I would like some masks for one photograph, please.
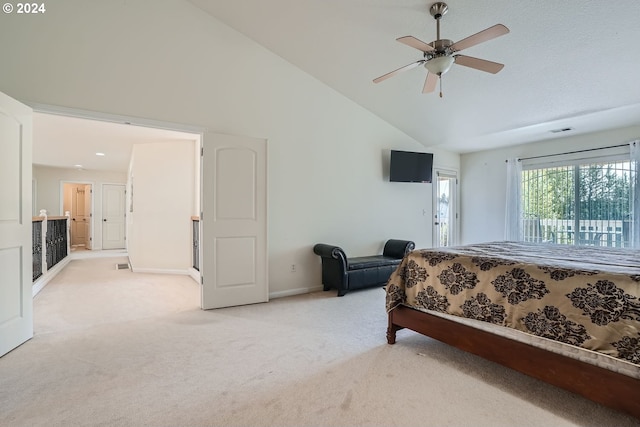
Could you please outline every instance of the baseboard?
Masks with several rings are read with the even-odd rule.
[[[181,275],[191,275],[188,269],[165,269],[145,268],[132,268],[133,273],[147,273],[160,274]]]
[[[201,276],[199,271],[194,268],[190,268],[188,271],[188,272],[190,276],[194,281],[200,285],[201,283]]]
[[[34,297],[61,271],[71,260],[71,256],[66,256],[53,267],[41,276],[33,283],[32,288],[32,296]]]
[[[299,288],[290,290],[270,292],[268,298],[273,299],[292,296],[320,291],[323,289],[323,286],[315,286],[317,287]]]
[[[79,259],[95,258],[114,257],[128,257],[128,254],[126,250],[118,249],[112,250],[93,250],[77,251],[73,251],[68,255],[72,260]]]

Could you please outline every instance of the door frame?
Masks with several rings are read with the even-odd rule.
[[[202,191],[200,187],[202,180],[203,172],[201,162],[201,153],[203,145],[204,136],[208,129],[204,126],[183,124],[142,118],[138,117],[114,114],[78,109],[47,104],[30,102],[31,103],[24,103],[32,109],[34,113],[39,113],[56,115],[121,124],[189,133],[199,136],[199,143],[196,150],[194,161],[198,162],[199,166],[199,176],[196,180],[196,192],[198,196],[197,205],[195,208],[198,216],[202,216]],[[197,272],[199,277],[196,281],[202,285],[202,277],[200,272]],[[199,221],[199,228],[200,236],[202,236],[202,221]],[[200,265],[202,265],[202,251],[199,251]],[[127,234],[128,226],[125,223],[125,237]],[[62,210],[63,204],[61,200],[60,206]],[[129,212],[127,204],[126,212]],[[92,212],[95,210],[92,205]],[[96,186],[92,184],[92,189]],[[93,237],[93,227],[91,231]],[[129,171],[127,175],[129,178]]]
[[[459,244],[460,228],[460,209],[459,202],[460,198],[459,171],[454,169],[438,168],[434,168],[433,174],[434,180],[432,180],[432,223],[433,247],[439,247],[439,223],[440,218],[437,217],[438,213],[438,201],[439,197],[438,190],[438,180],[440,176],[455,180],[456,182],[452,199],[454,208],[452,213],[455,215],[453,221],[453,226],[450,230],[450,242],[449,246],[453,246]]]
[[[79,181],[60,180],[60,215],[65,217],[64,204],[64,188],[65,184],[76,185],[91,185],[91,202],[89,216],[89,246],[84,247],[91,250],[94,248],[94,243],[93,239],[94,233],[94,218],[95,204],[94,195],[95,183],[90,181]],[[70,241],[69,243],[71,247],[72,246]]]

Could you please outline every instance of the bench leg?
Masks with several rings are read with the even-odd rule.
[[[331,290],[331,286],[327,285],[323,285],[323,291],[327,291]]]

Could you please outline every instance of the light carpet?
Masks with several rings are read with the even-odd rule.
[[[274,300],[268,303],[208,311],[199,310],[199,287],[190,277],[144,274],[114,268],[127,258],[98,258],[72,261],[34,300],[35,337],[0,359],[0,425],[5,426],[638,426],[640,421],[577,396],[410,331],[399,331],[396,345],[385,344],[386,320],[383,289],[378,288],[354,292],[338,299],[333,290]]]

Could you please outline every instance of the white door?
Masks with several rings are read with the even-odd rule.
[[[435,172],[436,180],[433,186],[434,226],[433,230],[434,234],[434,247],[453,246],[457,244],[458,217],[457,210],[457,175],[455,172],[436,170]]]
[[[31,217],[32,205],[32,164],[32,110],[26,106],[0,92],[0,275],[0,357],[33,336],[32,289],[32,221]]]
[[[249,304],[268,301],[267,246],[267,185],[266,140],[253,138],[205,133],[203,142],[202,175],[201,256],[202,297],[201,304],[203,309],[207,309]]]
[[[113,184],[103,184],[102,189],[103,206],[102,249],[120,249],[125,247],[125,185]]]

